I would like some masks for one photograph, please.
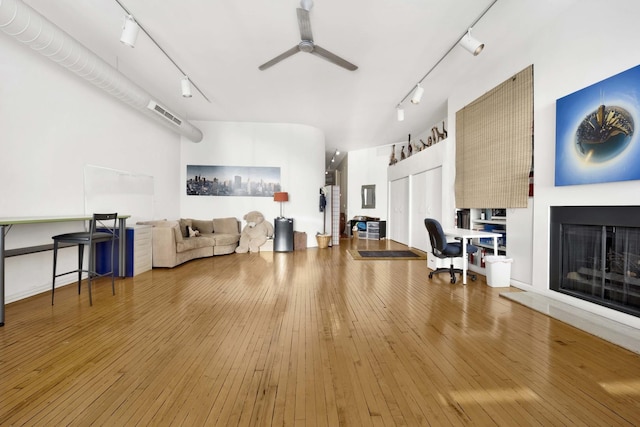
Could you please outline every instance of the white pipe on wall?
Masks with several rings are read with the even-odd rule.
[[[149,103],[161,104],[148,93],[65,32],[29,6],[18,0],[0,0],[0,30],[10,36],[105,91],[125,103],[138,110],[162,125],[186,137],[194,142],[200,142],[203,137],[202,131],[183,119],[179,118],[180,124],[162,117],[156,112],[148,108]]]

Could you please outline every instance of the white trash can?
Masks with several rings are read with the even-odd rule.
[[[503,256],[485,256],[487,284],[492,287],[510,287],[510,280],[511,264],[514,260]]]

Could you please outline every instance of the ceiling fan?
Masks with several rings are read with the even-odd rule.
[[[279,55],[267,62],[259,66],[259,70],[264,70],[293,55],[301,51],[313,54],[348,70],[353,71],[357,69],[357,66],[330,52],[314,43],[311,28],[309,16],[309,12],[313,5],[312,0],[301,0],[301,7],[296,9],[297,11],[298,23],[300,31],[301,40],[299,44]]]

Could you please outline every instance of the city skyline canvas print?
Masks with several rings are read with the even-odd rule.
[[[273,197],[273,193],[281,190],[280,178],[280,167],[230,166],[205,165],[187,165],[186,195],[203,196],[234,196],[257,197]]]

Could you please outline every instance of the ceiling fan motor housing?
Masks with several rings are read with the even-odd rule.
[[[313,41],[307,40],[303,40],[299,43],[299,47],[300,51],[309,53],[313,51],[314,50],[314,46]]]

